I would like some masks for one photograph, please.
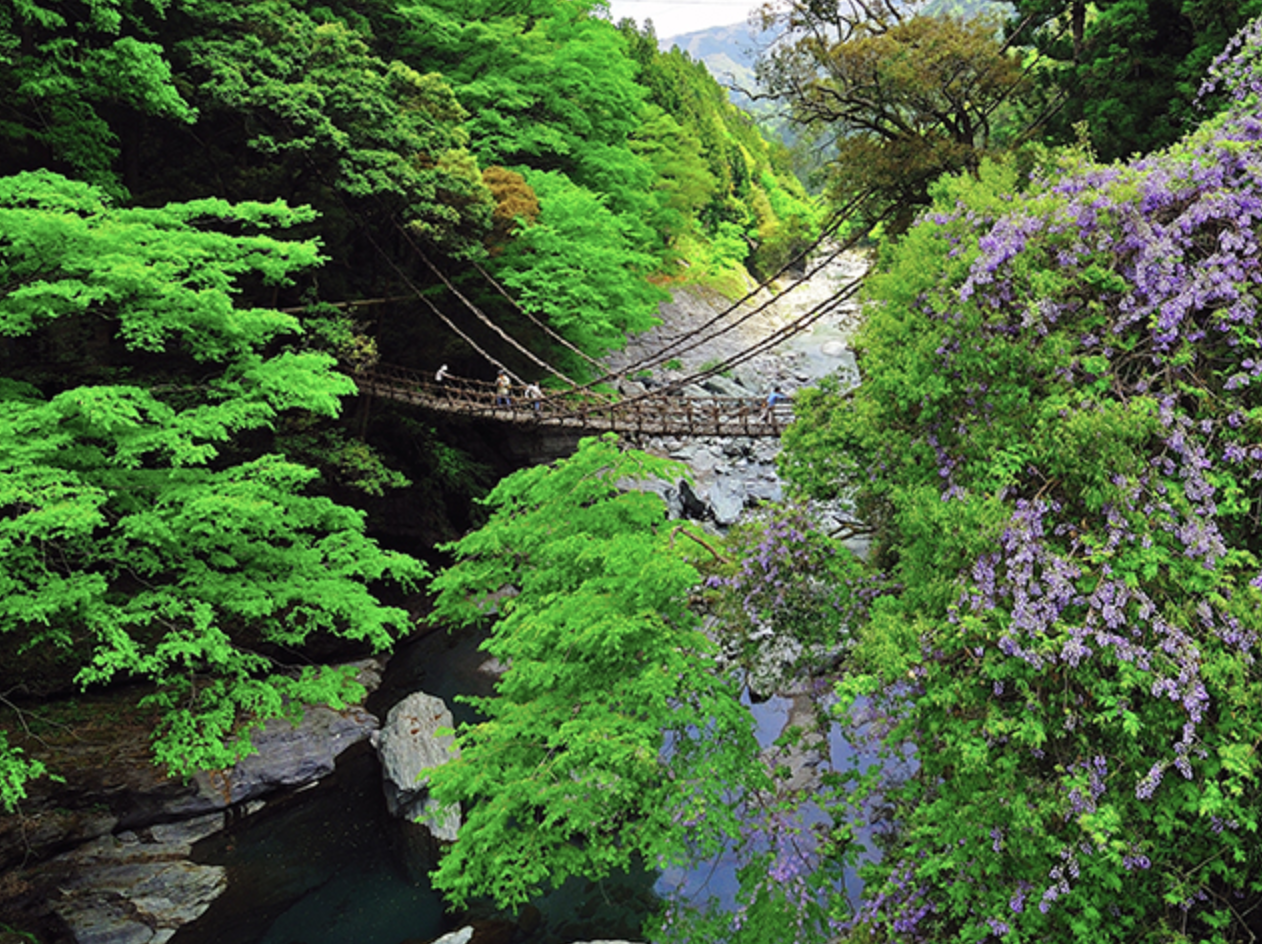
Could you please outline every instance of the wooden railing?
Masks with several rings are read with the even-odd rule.
[[[762,398],[718,397],[699,398],[665,394],[619,401],[587,393],[545,392],[539,399],[526,398],[521,385],[513,384],[507,397],[499,397],[494,383],[448,376],[440,384],[430,375],[385,364],[354,375],[361,392],[435,410],[522,424],[532,424],[594,432],[609,431],[636,435],[777,437],[793,417],[791,405],[782,402],[769,409]]]

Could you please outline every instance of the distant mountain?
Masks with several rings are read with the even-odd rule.
[[[755,86],[754,65],[761,52],[772,40],[775,31],[763,31],[747,23],[713,27],[670,36],[659,40],[659,47],[665,51],[676,45],[696,60],[705,62],[710,72],[719,82],[727,87],[752,90]],[[923,11],[930,15],[951,15],[969,18],[984,15],[1007,17],[1013,12],[1012,4],[995,0],[930,0]],[[731,99],[739,105],[748,105],[750,100],[734,92]]]
[[[693,60],[703,61],[716,80],[727,87],[752,90],[755,86],[754,65],[762,49],[770,39],[770,33],[763,33],[745,22],[699,30],[664,38],[659,41],[659,47],[666,51],[676,46],[690,55]],[[748,99],[735,93],[731,97],[739,104],[748,104]]]

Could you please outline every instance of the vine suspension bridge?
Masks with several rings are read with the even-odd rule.
[[[494,383],[450,377],[440,383],[414,371],[382,364],[373,370],[355,375],[360,391],[433,410],[514,423],[566,428],[587,432],[613,432],[639,435],[776,437],[792,419],[792,408],[786,401],[769,407],[763,398],[666,396],[649,396],[624,400],[558,393],[533,400],[515,391],[506,397],[498,397]]]
[[[579,432],[612,432],[640,436],[778,437],[794,417],[791,404],[786,398],[688,395],[685,390],[731,370],[806,330],[855,296],[861,280],[855,278],[793,320],[725,359],[641,393],[619,397],[609,394],[609,385],[664,364],[740,327],[852,248],[857,237],[832,246],[820,261],[805,267],[806,257],[833,236],[855,207],[841,208],[816,242],[737,301],[646,356],[614,373],[527,312],[518,308],[545,335],[589,363],[597,378],[582,385],[551,365],[498,326],[435,265],[401,225],[398,229],[424,264],[476,319],[552,379],[548,389],[530,397],[521,378],[471,337],[396,267],[415,297],[492,366],[515,381],[507,396],[495,383],[447,375],[439,379],[434,373],[381,363],[357,371],[354,377],[360,392],[433,411],[517,424],[569,429]],[[798,264],[804,266],[804,275],[776,295],[767,289]],[[479,267],[481,274],[508,299],[502,289]],[[765,298],[743,311],[761,292]]]

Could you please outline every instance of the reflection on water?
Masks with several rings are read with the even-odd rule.
[[[719,907],[728,911],[737,909],[738,871],[747,861],[731,845],[718,856],[689,868],[674,867],[662,872],[655,889],[667,900],[698,904],[712,901]],[[892,782],[904,780],[914,772],[916,765],[910,751],[905,757],[881,760],[874,749],[855,747],[847,737],[847,729],[863,734],[863,720],[857,717],[853,725],[834,720],[828,725],[826,744],[818,744],[818,764],[809,756],[801,769],[821,775],[829,771],[862,773],[875,764],[883,764],[885,776]],[[749,707],[755,722],[755,732],[759,745],[765,751],[792,726],[807,726],[815,711],[814,698],[819,698],[826,708],[836,701],[825,686],[818,695],[800,694],[791,697],[777,695],[753,704],[747,694],[742,700]],[[816,851],[811,826],[831,824],[831,814],[816,803],[808,800],[799,807],[794,824],[802,830],[794,839],[792,854],[799,857],[805,867],[810,868]],[[854,840],[864,848],[857,865],[872,860],[877,854],[873,825],[859,823],[852,818]],[[843,872],[844,892],[852,906],[857,906],[863,887],[854,867],[846,867]],[[754,842],[754,851],[767,851],[768,844]]]
[[[270,805],[267,810],[231,825],[227,831],[200,842],[193,851],[196,861],[224,865],[228,872],[228,889],[201,918],[177,931],[171,944],[341,944],[352,940],[364,944],[397,944],[408,939],[424,940],[442,933],[444,921],[440,899],[429,887],[412,885],[407,879],[397,838],[399,825],[385,814],[377,759],[366,743],[350,749],[340,758],[337,771],[315,787]]]

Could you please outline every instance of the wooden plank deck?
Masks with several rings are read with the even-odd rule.
[[[536,402],[522,397],[520,388],[515,386],[506,404],[497,398],[494,383],[449,377],[441,383],[412,370],[380,364],[372,370],[354,375],[359,391],[432,410],[524,425],[537,425],[593,432],[611,431],[624,434],[674,436],[778,437],[793,417],[791,406],[785,402],[767,411],[764,399],[728,397],[695,398],[663,395],[629,398],[620,402],[588,394],[548,393]]]

